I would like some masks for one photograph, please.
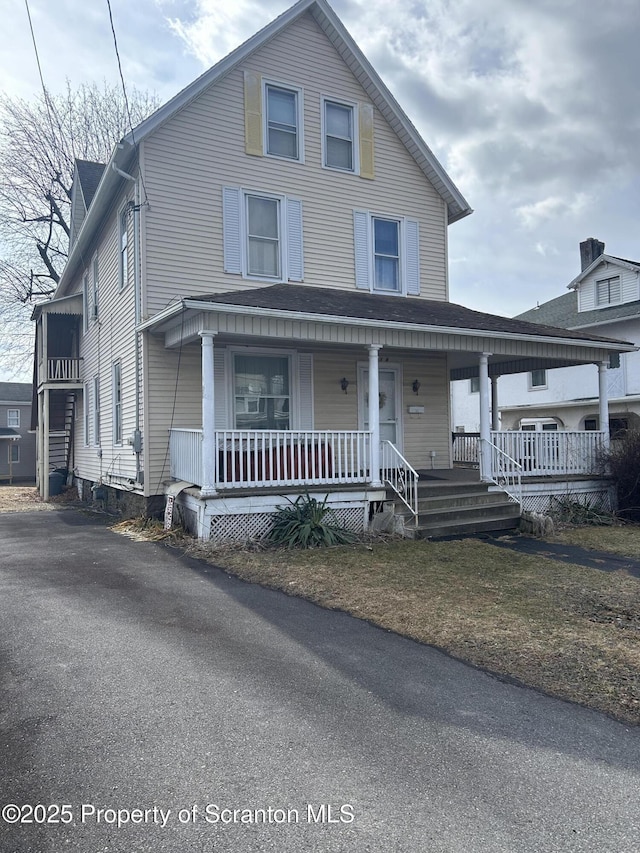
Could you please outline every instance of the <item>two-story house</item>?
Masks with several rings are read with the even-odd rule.
[[[148,509],[175,496],[183,519],[202,536],[261,535],[283,497],[321,488],[344,523],[362,530],[394,487],[415,514],[419,472],[451,468],[449,377],[477,374],[487,401],[489,375],[566,364],[601,362],[629,347],[621,341],[473,312],[448,301],[447,228],[472,210],[325,0],[301,0],[132,130],[118,145],[91,193],[91,175],[80,174],[70,258],[53,300],[37,310],[38,401],[40,486],[45,497],[51,460],[54,401],[64,439],[60,448],[83,496],[95,494]],[[490,444],[488,404],[482,409],[485,438]],[[488,454],[482,478],[493,480]]]
[[[30,383],[8,382],[0,382],[0,482],[28,481],[33,482],[35,478],[35,434],[30,432],[31,418],[32,387]]]

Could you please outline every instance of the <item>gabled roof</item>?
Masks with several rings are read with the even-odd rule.
[[[624,259],[604,253],[600,255],[587,267],[566,286],[570,289],[574,289],[589,275],[600,265],[604,263],[608,263],[612,264],[636,271],[640,271],[640,261],[635,261]]]
[[[640,301],[636,301],[579,312],[577,302],[577,289],[544,303],[537,307],[517,315],[518,319],[530,322],[557,326],[569,329],[587,328],[601,325],[618,320],[640,317]]]
[[[95,227],[108,209],[122,181],[122,173],[131,168],[137,145],[201,94],[204,90],[227,75],[240,63],[306,13],[310,13],[327,36],[367,93],[447,205],[449,224],[471,213],[472,209],[391,93],[366,58],[326,0],[300,0],[298,2],[208,70],[132,130],[115,149],[108,164],[104,167],[93,195],[94,203],[88,211],[71,251],[57,291],[57,295],[63,295],[70,279],[88,248]],[[94,181],[100,164],[93,164],[96,168]]]
[[[6,382],[0,382],[0,402],[31,403],[32,395],[32,387],[31,383]]]
[[[139,125],[125,140],[129,142],[138,142],[169,119],[211,85],[224,77],[251,54],[307,12],[311,13],[375,105],[398,135],[436,190],[447,203],[450,223],[473,212],[468,204],[424,141],[398,103],[366,58],[326,0],[300,0],[297,3],[217,63]]]
[[[105,164],[91,161],[76,159],[76,165],[77,175],[86,210],[88,210],[93,199],[105,169]]]

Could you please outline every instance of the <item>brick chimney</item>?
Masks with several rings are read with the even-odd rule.
[[[592,237],[580,243],[581,272],[583,271],[592,264],[594,260],[604,253],[605,244],[595,238]]]

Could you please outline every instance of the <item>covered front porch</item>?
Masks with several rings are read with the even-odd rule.
[[[226,495],[237,501],[264,489],[295,493],[316,487],[364,494],[375,490],[377,502],[390,489],[417,519],[419,473],[453,470],[449,398],[449,379],[479,376],[481,419],[479,478],[522,502],[522,476],[538,473],[580,473],[593,468],[605,436],[596,432],[583,439],[532,438],[526,445],[491,427],[490,376],[588,362],[604,365],[610,353],[632,349],[630,344],[477,313],[452,304],[290,285],[275,285],[254,290],[186,299],[139,327],[156,341],[159,378],[163,351],[191,361],[186,383],[177,382],[172,418],[166,425],[168,445],[158,448],[169,461],[170,482],[181,483],[201,500],[214,500],[221,509]],[[606,388],[600,404],[606,408]]]

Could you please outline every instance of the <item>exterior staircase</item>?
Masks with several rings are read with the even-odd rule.
[[[480,533],[511,530],[519,525],[520,507],[503,492],[490,484],[474,482],[418,481],[418,503],[419,511],[417,528],[414,524],[413,518],[399,500],[395,500],[395,513],[405,518],[405,535],[417,538],[432,538],[473,535]],[[395,498],[391,491],[388,496],[391,501]]]

